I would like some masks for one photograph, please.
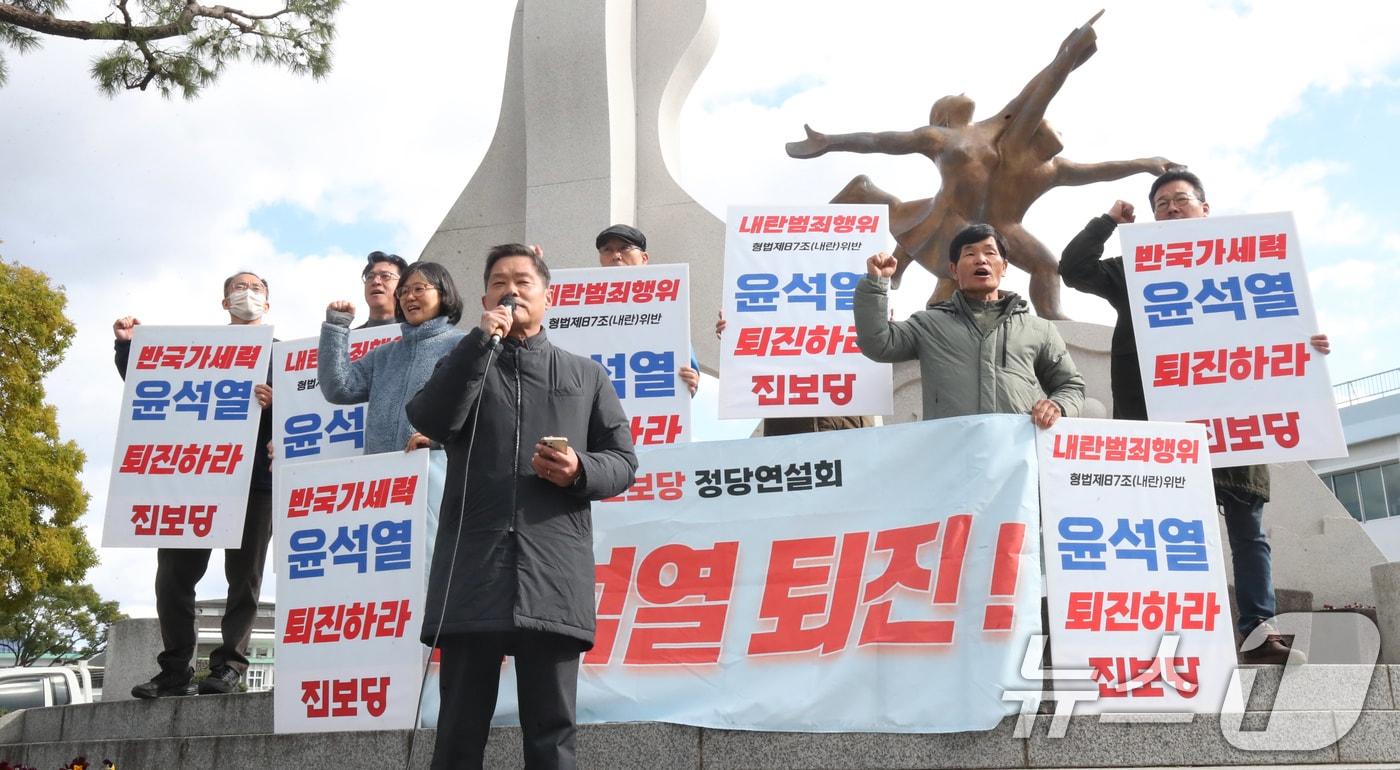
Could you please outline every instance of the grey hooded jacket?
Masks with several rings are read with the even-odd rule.
[[[371,454],[392,451],[403,451],[414,429],[404,412],[407,402],[427,380],[439,360],[466,334],[454,327],[446,316],[439,316],[415,326],[404,324],[401,339],[375,348],[353,362],[349,360],[349,326],[353,316],[335,311],[327,311],[328,320],[323,323],[317,354],[318,376],[322,393],[329,402],[337,404],[353,404],[367,401],[364,454]]]
[[[873,279],[867,275],[856,286],[854,312],[859,346],[863,354],[872,360],[889,363],[917,359],[920,363],[924,419],[993,413],[1028,414],[1032,405],[1044,395],[1056,403],[1065,417],[1078,416],[1083,402],[1084,383],[1053,324],[1028,313],[1028,302],[1011,292],[1000,292],[1009,299],[995,328],[985,335],[979,328],[961,291],[900,323],[887,320],[888,279]]]

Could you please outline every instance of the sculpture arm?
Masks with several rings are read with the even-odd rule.
[[[804,141],[787,143],[786,150],[790,157],[802,159],[817,157],[828,152],[844,152],[890,154],[894,155],[920,153],[932,156],[940,152],[944,143],[942,134],[932,127],[928,127],[907,131],[869,132],[829,135],[814,131],[808,126],[803,126],[808,136]]]
[[[1011,122],[1002,135],[1002,141],[1013,147],[1027,147],[1044,116],[1050,102],[1067,80],[1068,75],[1096,52],[1096,35],[1091,25],[1104,13],[1100,11],[1084,25],[1072,31],[1062,43],[1054,60],[1026,84],[1022,90],[999,114],[998,119],[1009,117]]]
[[[1132,160],[1095,163],[1078,163],[1073,161],[1057,158],[1053,161],[1055,168],[1055,186],[1077,186],[1099,182],[1112,181],[1140,173],[1149,173],[1155,176],[1160,176],[1172,162],[1159,156]]]

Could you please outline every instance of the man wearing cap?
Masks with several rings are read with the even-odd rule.
[[[623,224],[615,224],[600,232],[594,241],[599,257],[599,264],[604,267],[623,266],[641,266],[649,263],[649,256],[646,250],[646,237],[639,229]],[[699,383],[698,363],[692,350],[690,356],[690,365],[681,367],[677,374],[687,387],[691,396],[695,396]]]

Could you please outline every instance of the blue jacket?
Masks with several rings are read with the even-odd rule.
[[[318,347],[318,376],[322,393],[330,403],[351,404],[366,401],[365,454],[403,450],[413,430],[405,412],[405,405],[427,381],[438,361],[466,334],[453,326],[444,315],[415,326],[404,324],[400,341],[379,346],[354,362],[348,357],[350,315],[331,311],[323,324]]]

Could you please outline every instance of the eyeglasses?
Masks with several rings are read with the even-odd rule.
[[[413,284],[415,285],[401,287],[396,295],[401,299],[410,295],[416,298],[421,296],[426,292],[431,290],[436,291],[437,287],[430,284]]]
[[[640,250],[640,247],[634,244],[625,242],[618,244],[606,244],[598,250],[600,255],[613,254],[622,254],[634,249]]]
[[[266,294],[266,287],[259,283],[253,283],[240,282],[230,285],[230,293],[238,291],[246,291],[253,294],[260,295]]]
[[[1154,212],[1160,212],[1164,211],[1172,204],[1181,207],[1198,200],[1194,195],[1183,192],[1175,195],[1169,198],[1161,198],[1154,202],[1153,208]]]
[[[364,283],[368,284],[377,279],[384,283],[389,283],[396,282],[401,278],[396,272],[382,271],[376,271],[363,275],[362,279]]]

